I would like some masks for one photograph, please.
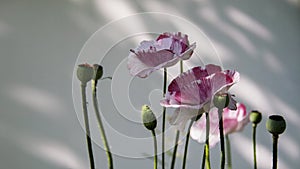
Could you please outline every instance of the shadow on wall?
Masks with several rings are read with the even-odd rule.
[[[5,145],[4,152],[8,153],[0,160],[2,167],[11,168],[44,166],[50,168],[54,166],[77,168],[83,168],[88,165],[86,154],[83,132],[75,132],[73,123],[78,123],[72,108],[70,84],[74,63],[70,61],[75,59],[84,42],[95,30],[114,19],[138,12],[162,12],[180,16],[191,21],[204,31],[213,42],[221,56],[222,63],[225,68],[236,68],[241,74],[241,81],[233,90],[239,100],[245,102],[249,109],[261,110],[266,118],[268,114],[281,114],[286,118],[288,125],[287,131],[280,139],[280,168],[292,169],[298,165],[297,161],[300,157],[299,146],[300,138],[298,134],[300,117],[298,111],[300,107],[298,102],[300,78],[298,74],[300,70],[299,64],[300,28],[300,9],[287,1],[278,0],[250,1],[210,1],[206,0],[182,2],[178,1],[171,3],[163,1],[95,1],[91,2],[79,1],[42,2],[30,0],[22,2],[3,2],[0,6],[0,36],[4,41],[0,42],[1,50],[6,57],[4,62],[0,63],[0,72],[12,72],[11,76],[1,73],[6,80],[1,87],[1,98],[5,98],[1,104],[3,110],[0,136]],[[233,156],[235,166],[251,167],[253,154],[245,152],[251,152],[250,126],[244,132],[232,136],[233,144],[237,146],[234,150],[238,155]],[[112,43],[119,40],[119,34],[134,29],[138,30],[143,29],[147,32],[151,27],[159,27],[158,21],[135,20],[133,25],[129,25],[111,30],[112,34],[103,35],[103,44],[97,46],[98,50],[107,51],[106,43]],[[262,123],[259,129],[258,150],[260,155],[259,168],[270,168],[271,162],[271,140]],[[116,166],[133,166],[134,160],[120,158],[120,163]],[[109,76],[115,72],[115,66],[104,65]],[[129,49],[137,46],[136,41],[129,41],[124,48]],[[111,115],[104,115],[108,122],[115,123]],[[103,150],[96,150],[101,154],[99,159],[105,159]],[[182,27],[170,21],[174,29]],[[198,162],[192,161],[191,167],[198,167]],[[125,53],[117,57],[127,57]],[[76,131],[82,130],[77,126]],[[191,150],[193,154],[199,154]],[[143,166],[143,162],[137,164]]]

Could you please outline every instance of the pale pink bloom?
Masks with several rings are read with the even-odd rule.
[[[239,81],[239,73],[233,70],[228,70],[222,71],[221,67],[216,65],[210,64],[203,67],[195,67],[183,73],[174,79],[170,84],[164,100],[160,101],[162,106],[167,107],[176,108],[172,117],[171,118],[171,124],[179,125],[179,130],[183,128],[188,120],[195,116],[200,114],[204,112],[208,112],[213,106],[211,102],[215,94],[219,94],[228,93],[229,88],[234,84]],[[229,93],[230,97],[230,103],[228,107],[231,109],[236,109],[235,101]]]
[[[136,76],[143,78],[147,77],[151,73],[159,69],[169,67],[174,65],[180,60],[186,60],[190,58],[196,46],[196,42],[189,46],[188,36],[179,32],[177,33],[164,33],[160,35],[156,40],[146,41],[142,41],[139,46],[135,50],[131,49],[128,59],[128,68],[131,75]]]
[[[237,110],[231,110],[227,108],[226,107],[223,111],[223,129],[224,135],[225,135],[236,132],[241,131],[244,127],[249,121],[248,114],[247,114],[245,105],[243,104],[238,103],[237,106]],[[209,113],[210,121],[209,141],[210,147],[214,146],[219,142],[220,138],[219,126],[218,109],[216,108],[212,108]],[[200,143],[205,143],[206,139],[206,118],[204,114],[200,119],[193,124],[190,131],[190,135],[192,138]]]

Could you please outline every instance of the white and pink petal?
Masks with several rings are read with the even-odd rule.
[[[169,118],[169,122],[170,124],[175,126],[178,130],[183,131],[184,131],[185,128],[188,121],[194,117],[196,117],[198,115],[203,113],[203,110],[194,109],[186,108],[176,108],[173,113],[171,117]]]
[[[131,51],[128,58],[128,69],[130,70],[130,74],[134,76],[138,76],[144,78],[151,74],[152,72],[162,68],[169,67],[175,65],[178,61],[183,59],[185,60],[190,58],[196,45],[195,43],[191,46],[188,45],[187,35],[183,35],[179,32],[180,33],[165,33],[160,35],[156,40],[148,41],[142,41],[137,48]]]

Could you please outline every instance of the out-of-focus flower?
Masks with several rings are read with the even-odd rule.
[[[223,119],[224,135],[225,135],[236,132],[241,131],[244,127],[249,121],[248,115],[246,111],[246,108],[244,104],[238,103],[237,106],[237,110],[230,110],[229,108],[225,108],[223,111]],[[220,135],[219,128],[218,109],[213,107],[209,113],[210,119],[210,124],[209,141],[210,147],[212,147],[216,145],[219,141],[220,140],[219,135]],[[200,143],[205,143],[206,137],[206,117],[202,116],[199,120],[195,122],[191,128],[190,133],[190,135],[192,138]]]
[[[239,73],[233,70],[228,70],[222,71],[221,67],[213,64],[209,64],[204,67],[195,67],[183,73],[174,79],[170,84],[164,100],[161,101],[161,105],[165,107],[171,107],[176,109],[171,119],[171,124],[180,125],[179,129],[183,128],[188,120],[204,112],[208,112],[213,106],[212,101],[213,97],[217,94],[228,93],[229,88],[234,84],[239,81]],[[236,109],[236,102],[229,93],[229,103],[228,108],[234,110]]]
[[[186,60],[190,58],[196,46],[196,42],[191,45],[189,43],[188,36],[179,32],[177,33],[164,33],[160,35],[156,40],[146,41],[142,41],[139,46],[135,50],[131,49],[128,59],[128,68],[131,75],[136,76],[143,78],[147,77],[151,73],[161,68],[169,67],[174,65],[180,60]]]

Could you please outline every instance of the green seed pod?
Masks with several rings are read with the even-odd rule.
[[[252,123],[256,124],[260,123],[262,119],[262,115],[259,111],[255,110],[254,110],[250,112],[249,119]]]
[[[157,125],[157,121],[155,115],[152,111],[149,106],[145,105],[143,105],[142,108],[142,120],[145,127],[149,130],[153,130],[155,129]]]
[[[97,80],[96,81],[100,79],[101,79],[101,78],[103,75],[103,67],[101,65],[95,64],[93,65],[94,73],[93,80]]]
[[[279,115],[272,115],[268,117],[270,118],[266,121],[266,127],[267,129],[270,133],[278,135],[283,133],[285,131],[286,127],[286,123],[283,117]]]
[[[222,109],[227,107],[229,103],[230,99],[229,100],[229,95],[227,94],[223,94],[219,95],[215,95],[213,99],[213,102],[216,108],[217,107],[218,109]]]
[[[77,72],[77,77],[81,82],[85,84],[85,83],[89,82],[92,78],[94,73],[93,67],[90,65],[86,63],[87,64],[82,64],[78,65]]]

